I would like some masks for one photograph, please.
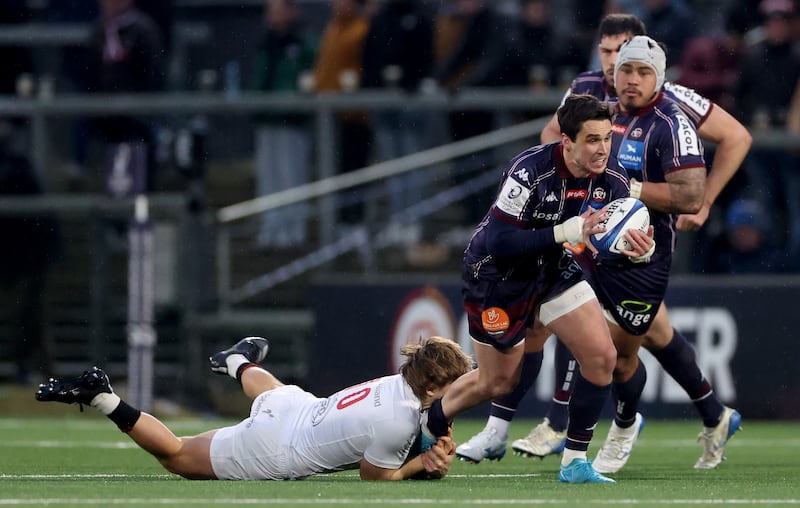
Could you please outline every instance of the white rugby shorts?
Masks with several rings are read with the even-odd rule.
[[[296,412],[305,405],[306,399],[310,400],[317,399],[314,395],[294,385],[287,385],[263,393],[255,398],[252,404],[250,417],[236,425],[219,429],[213,437],[210,446],[211,465],[217,478],[221,480],[278,480],[291,478],[287,460],[288,455],[285,444],[285,436],[290,436],[296,417]]]

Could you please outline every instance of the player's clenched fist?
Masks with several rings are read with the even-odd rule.
[[[430,478],[443,478],[448,472],[451,464],[455,456],[456,445],[450,436],[443,436],[438,439],[437,443],[421,455],[423,465]]]

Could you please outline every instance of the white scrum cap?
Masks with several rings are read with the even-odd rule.
[[[648,36],[638,35],[625,42],[621,47],[618,54],[615,66],[614,73],[616,75],[621,65],[631,62],[637,62],[645,64],[652,68],[656,75],[656,91],[660,90],[665,80],[666,60],[665,52],[657,42]]]

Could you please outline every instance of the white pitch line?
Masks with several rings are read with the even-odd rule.
[[[50,440],[41,440],[39,441],[28,441],[0,442],[0,447],[5,448],[85,448],[114,449],[137,449],[139,445],[130,441],[116,441],[112,442],[94,441],[72,441]]]
[[[178,479],[178,476],[167,474],[135,474],[137,475],[119,473],[121,474],[104,473],[106,474],[0,474],[0,480],[50,480],[73,479],[88,479],[92,480],[115,479],[130,479],[134,480],[145,479]]]
[[[149,498],[110,499],[106,498],[98,499],[80,498],[74,499],[41,498],[37,499],[0,499],[0,505],[9,506],[29,506],[74,504],[87,505],[165,505],[178,504],[182,505],[201,504],[230,505],[278,505],[282,506],[303,505],[402,505],[450,505],[461,506],[466,505],[479,506],[524,505],[560,505],[571,504],[575,501],[562,499],[477,499],[467,500],[418,498],[406,499],[302,498],[259,498],[225,499]],[[779,506],[800,505],[800,499],[716,499],[676,499],[672,500],[646,499],[598,499],[580,500],[581,505],[655,505],[678,506],[725,505],[748,505]]]

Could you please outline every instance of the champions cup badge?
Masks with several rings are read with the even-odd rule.
[[[504,334],[509,327],[509,318],[507,314],[503,309],[496,307],[492,307],[485,310],[481,313],[482,325],[489,335],[494,336],[499,336]]]

